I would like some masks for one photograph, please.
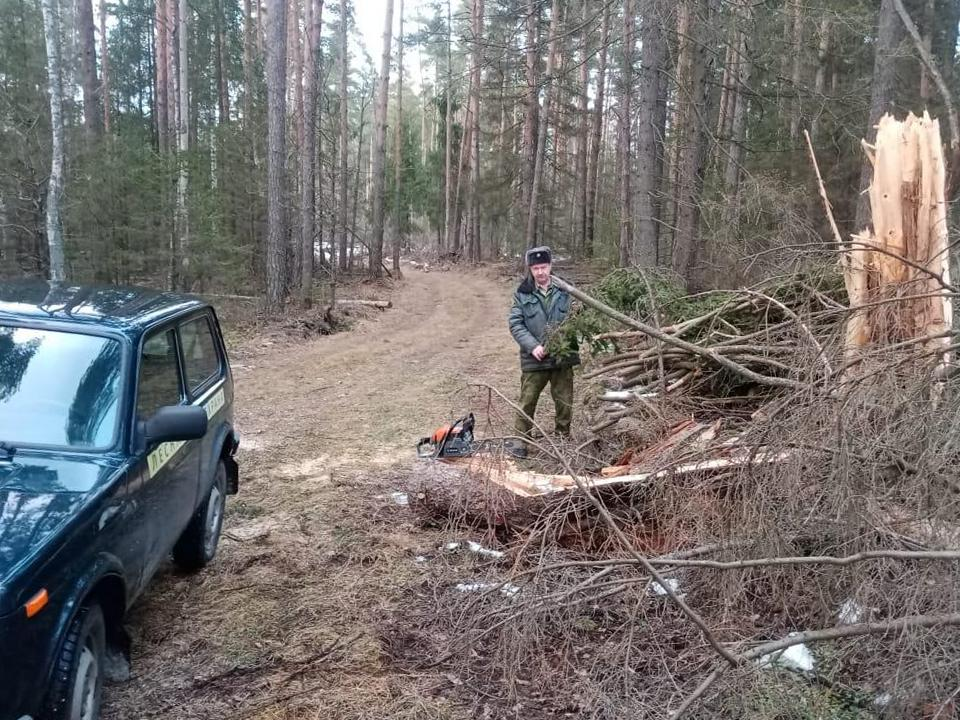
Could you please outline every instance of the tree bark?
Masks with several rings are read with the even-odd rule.
[[[303,117],[304,132],[300,158],[301,222],[300,300],[303,307],[310,307],[312,300],[316,226],[316,157],[318,84],[317,80],[323,5],[323,0],[304,0],[305,25],[307,32],[304,44]]]
[[[188,165],[186,155],[189,149],[189,125],[190,103],[188,80],[188,15],[189,9],[187,0],[179,0],[177,33],[178,57],[177,131],[178,171],[176,217],[178,253],[180,258],[179,279],[179,288],[188,292],[192,289],[192,283],[190,263],[190,250],[189,221],[187,205],[187,195],[189,187]]]
[[[731,124],[729,150],[724,173],[724,188],[728,205],[735,208],[739,192],[741,170],[745,155],[746,123],[749,104],[748,88],[752,71],[752,62],[748,54],[747,31],[740,30],[738,42],[738,70],[733,101],[733,115]],[[749,0],[741,0],[740,4],[743,15],[743,21],[748,28],[752,26],[752,9]]]
[[[797,145],[802,116],[801,86],[802,76],[803,34],[803,22],[802,9],[800,0],[792,0],[793,26],[793,36],[790,51],[792,55],[792,66],[791,79],[793,99],[790,126],[790,137],[792,144]]]
[[[109,134],[111,129],[110,74],[107,27],[107,3],[102,1],[99,4],[100,38],[102,77],[101,95],[103,110],[103,126],[105,133]]]
[[[593,255],[595,239],[595,224],[599,179],[599,166],[601,154],[605,90],[608,41],[610,18],[609,4],[605,3],[602,10],[600,51],[598,65],[596,95],[592,117],[592,133],[587,181],[586,216],[586,240],[585,255],[589,257]]]
[[[829,59],[830,43],[831,21],[829,16],[825,15],[821,18],[819,29],[818,58],[817,70],[815,76],[814,89],[817,102],[821,108],[812,116],[810,124],[810,134],[812,142],[816,143],[820,127],[820,118],[823,109],[826,104],[825,92],[826,88],[826,73]]]
[[[550,107],[557,39],[559,31],[560,5],[559,0],[552,0],[546,70],[544,78],[544,106],[538,122],[538,130],[534,170],[530,193],[525,240],[526,248],[534,247],[537,240],[537,222],[539,218],[539,197],[545,159],[547,134],[550,118]]]
[[[255,41],[253,24],[251,14],[251,0],[243,0],[244,28],[243,40],[244,44],[243,51],[243,69],[244,77],[243,100],[243,123],[250,136],[250,141],[253,145],[252,123],[254,82],[253,66]],[[252,152],[251,157],[255,156]]]
[[[387,106],[388,102],[393,14],[393,0],[386,0],[386,8],[384,22],[383,51],[378,82],[373,162],[372,167],[372,230],[370,242],[370,273],[375,278],[382,277],[385,209],[385,142],[387,126]]]
[[[155,47],[156,93],[154,110],[158,141],[158,148],[161,154],[167,151],[169,144],[169,131],[167,101],[168,75],[170,71],[168,63],[169,55],[168,51],[169,33],[167,25],[167,0],[156,0],[155,11]]]
[[[932,47],[933,25],[935,21],[936,11],[936,0],[926,0],[924,8],[923,23],[923,45],[928,55],[931,51]],[[920,96],[921,104],[925,107],[928,105],[932,94],[932,88],[930,75],[924,62],[920,59]]]
[[[177,109],[178,101],[177,90],[178,73],[177,66],[178,62],[177,31],[178,0],[166,0],[166,14],[164,24],[166,31],[166,85],[164,89],[166,96],[166,109],[167,113],[166,126],[168,130],[167,147],[170,152],[174,152],[178,143],[177,134],[178,130]]]
[[[881,0],[878,18],[877,40],[874,59],[870,109],[866,135],[867,141],[872,143],[876,135],[876,126],[883,114],[892,110],[896,77],[896,69],[895,54],[904,34],[903,26],[896,12],[894,0]],[[868,196],[865,191],[869,186],[873,176],[872,166],[868,160],[864,160],[862,165],[855,221],[855,230],[859,232],[871,224],[871,216]]]
[[[658,257],[659,222],[657,196],[660,184],[660,166],[657,159],[663,152],[661,132],[656,126],[657,106],[664,80],[661,74],[661,68],[666,61],[667,47],[656,0],[647,0],[643,6],[641,33],[641,74],[639,86],[639,124],[637,143],[636,200],[637,204],[637,259],[642,266],[654,266]]]
[[[62,67],[60,49],[60,24],[57,0],[42,0],[41,7],[43,19],[47,59],[48,91],[51,119],[51,135],[52,145],[51,168],[46,197],[46,231],[49,256],[49,279],[53,282],[63,282],[65,278],[65,258],[61,214],[61,202],[63,187],[64,143],[64,127],[62,111],[63,98],[62,81]]]
[[[286,0],[266,0],[267,15],[266,70],[268,140],[267,167],[267,246],[266,251],[267,307],[270,312],[277,313],[282,307],[284,295],[285,259],[284,175],[286,143],[285,123],[286,115]]]
[[[473,0],[473,55],[471,72],[472,76],[473,122],[471,134],[472,140],[472,175],[470,197],[472,224],[471,233],[473,244],[470,258],[478,263],[481,259],[480,216],[480,114],[481,92],[481,51],[484,28],[483,21],[485,0]]]
[[[632,165],[631,140],[633,79],[633,62],[635,18],[633,0],[624,0],[624,12],[622,41],[620,110],[618,120],[620,184],[619,263],[621,267],[629,267],[635,259],[636,254],[633,245],[633,216],[631,187]]]
[[[688,15],[688,31],[684,39],[680,56],[686,60],[684,74],[678,73],[679,91],[683,122],[678,128],[679,151],[676,178],[676,205],[673,268],[687,283],[691,290],[695,284],[693,275],[699,253],[700,197],[703,179],[702,175],[707,143],[707,133],[705,127],[709,88],[708,79],[711,69],[704,29],[711,21],[711,3],[717,0],[686,0],[683,4]]]
[[[451,0],[447,0],[447,66],[445,94],[445,164],[444,187],[444,225],[445,247],[440,250],[451,251],[453,242],[451,236],[453,232],[453,209],[451,205],[452,185],[452,135],[453,131],[452,106],[453,81],[452,76],[452,23]]]
[[[538,33],[540,6],[536,0],[528,0],[526,11],[526,90],[525,111],[522,137],[523,159],[521,198],[525,214],[529,214],[531,193],[535,171],[539,118],[539,93],[538,80],[539,60]]]
[[[228,85],[227,54],[226,41],[224,27],[225,22],[223,0],[217,0],[215,28],[216,32],[216,73],[218,96],[218,124],[222,125],[228,123],[230,119],[230,101]]]
[[[403,0],[399,0],[399,30],[397,46],[397,71],[398,75],[397,90],[396,120],[394,138],[394,201],[392,231],[392,266],[395,273],[400,273],[400,251],[402,239],[402,165],[403,123],[402,119],[403,71],[403,48],[404,41],[403,26],[404,4]]]
[[[340,200],[338,206],[338,219],[339,271],[346,272],[348,268],[347,245],[348,182],[349,120],[348,110],[349,88],[348,81],[349,53],[347,41],[349,13],[347,0],[340,0],[340,96],[339,100],[340,140],[339,145],[340,167],[339,181],[340,187]]]
[[[577,129],[576,144],[574,202],[574,223],[573,246],[579,253],[584,254],[587,243],[586,226],[587,183],[587,160],[590,119],[588,112],[589,64],[590,44],[586,25],[589,15],[590,3],[583,1],[582,6],[582,37],[580,43],[580,64],[578,96],[579,125]]]
[[[94,137],[101,132],[100,86],[97,75],[96,52],[96,40],[92,0],[79,0],[77,6],[77,19],[80,38],[80,63],[83,106],[84,128],[89,137]]]

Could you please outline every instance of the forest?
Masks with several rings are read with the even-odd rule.
[[[808,132],[843,236],[870,224],[865,193],[871,171],[861,149],[883,112],[951,116],[960,3],[949,0],[818,1],[500,0],[385,2],[383,57],[369,58],[357,33],[356,14],[370,11],[360,0],[118,0],[1,0],[0,10],[0,251],[2,272],[225,293],[257,291],[274,310],[289,302],[309,304],[316,285],[363,272],[375,277],[397,270],[401,252],[469,263],[498,261],[542,242],[571,258],[592,258],[602,267],[669,267],[691,290],[742,284],[832,250],[803,133]]]
[[[53,297],[63,283],[144,286],[202,296],[221,308],[236,388],[240,492],[223,510],[224,551],[208,575],[194,578],[162,565],[150,591],[125,616],[135,673],[105,690],[103,719],[228,717],[285,720],[325,717],[456,718],[747,718],[751,720],[859,720],[960,717],[960,437],[955,219],[960,176],[958,0],[0,0],[0,278],[47,278]],[[518,362],[505,320],[527,248],[550,245],[556,272],[537,300],[564,293],[564,323],[544,329],[539,360],[579,349],[572,433],[515,426]],[[419,455],[418,437],[442,445],[459,432],[463,456]],[[531,455],[509,456],[507,441],[528,442]],[[371,21],[383,30],[372,55]]]

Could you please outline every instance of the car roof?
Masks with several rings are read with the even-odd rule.
[[[134,335],[159,322],[209,305],[203,301],[190,296],[138,287],[75,285],[37,280],[0,281],[0,319],[14,319],[34,323],[75,324],[79,326],[103,327]]]

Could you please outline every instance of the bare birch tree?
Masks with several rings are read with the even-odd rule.
[[[60,28],[58,0],[42,0],[41,7],[43,19],[47,61],[48,91],[51,120],[52,157],[46,197],[46,230],[49,255],[49,279],[54,282],[65,281],[65,259],[61,212],[61,201],[63,189],[64,141],[62,66],[60,47]]]

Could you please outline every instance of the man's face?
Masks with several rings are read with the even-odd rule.
[[[551,267],[550,263],[530,265],[530,271],[537,285],[541,287],[547,287],[550,281]]]

